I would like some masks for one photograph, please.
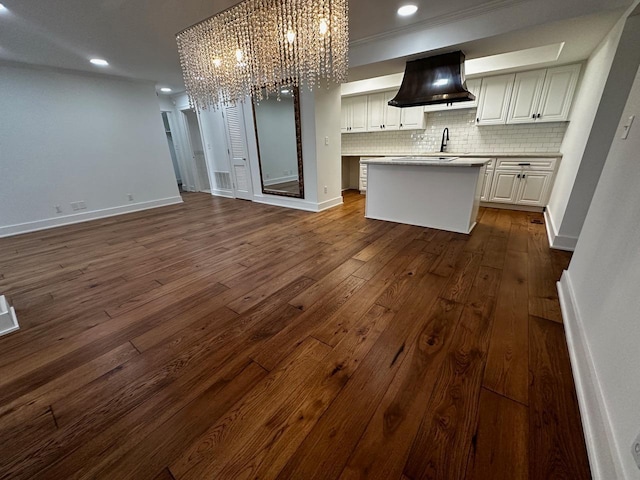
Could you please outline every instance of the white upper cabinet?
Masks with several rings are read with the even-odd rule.
[[[580,65],[565,66],[516,74],[513,93],[509,110],[509,115],[506,123],[522,123],[567,121],[580,70]]]
[[[359,96],[361,97],[353,97],[351,105],[351,133],[362,132],[366,132],[367,128],[367,112],[368,106],[366,97]]]
[[[366,97],[358,96],[356,97],[350,97],[342,98],[341,109],[341,129],[342,133],[350,133],[367,132],[367,101]]]
[[[538,71],[525,72],[516,74],[515,78],[513,91],[508,114],[507,123],[529,123],[535,120],[545,80],[546,70],[536,70]]]
[[[409,107],[400,109],[400,129],[408,129],[406,130],[415,129],[425,129],[425,115],[424,111],[422,107]]]
[[[401,118],[401,113],[403,109],[397,107],[389,106],[388,102],[396,96],[396,91],[384,92],[384,105],[385,115],[383,125],[383,130],[397,130],[400,128]]]
[[[539,107],[536,113],[536,121],[547,122],[568,121],[570,109],[578,80],[580,71],[580,65],[570,65],[556,68],[551,68],[547,70]]]
[[[384,92],[382,93],[371,94],[366,97],[368,105],[367,130],[370,131],[382,131],[384,127],[386,109],[385,98],[386,96]]]
[[[415,107],[401,108],[390,106],[387,103],[396,96],[396,91],[380,92],[366,96],[368,105],[367,122],[367,129],[372,132],[405,129],[421,129],[425,128],[424,119],[424,113],[422,107]]]
[[[490,125],[505,124],[507,119],[512,91],[514,83],[515,75],[511,74],[492,77],[487,77],[482,80],[482,86],[478,106],[476,123],[479,125]]]
[[[424,111],[427,112],[451,110],[475,108],[478,104],[478,100],[480,93],[482,81],[481,77],[476,79],[470,79],[466,80],[467,89],[476,96],[476,100],[470,101],[457,102],[445,104],[428,105],[424,106]]]

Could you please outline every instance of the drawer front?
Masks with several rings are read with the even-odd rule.
[[[556,167],[558,159],[556,158],[519,158],[515,159],[509,158],[498,158],[496,162],[496,169],[505,169],[512,170],[516,169],[537,170],[554,171]]]

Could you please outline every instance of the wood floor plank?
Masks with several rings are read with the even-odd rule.
[[[507,253],[496,309],[483,385],[492,390],[522,403],[528,405],[528,347],[529,343],[528,328],[528,314],[525,307],[528,303],[528,281],[527,277],[528,261],[527,253],[511,251]]]
[[[530,361],[529,452],[529,479],[558,479],[562,478],[587,479],[591,477],[575,391],[567,346],[562,326],[548,320],[530,317]]]
[[[528,480],[528,410],[526,406],[483,388],[480,394],[478,410],[478,424],[472,444],[465,476],[468,480],[483,480],[491,478],[497,480]]]
[[[482,276],[476,284],[476,291],[472,294],[474,301],[463,310],[445,359],[439,370],[432,393],[424,412],[424,417],[415,438],[403,473],[416,480],[435,478],[463,478],[477,418],[478,402],[492,325],[496,291],[483,290],[486,285]]]

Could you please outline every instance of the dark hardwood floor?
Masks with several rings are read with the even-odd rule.
[[[23,329],[0,339],[0,478],[5,479],[301,479],[588,479],[590,474],[555,284],[569,260],[568,254],[549,250],[541,214],[485,209],[472,236],[364,219],[364,196],[347,191],[344,206],[315,214],[199,194],[184,194],[183,204],[0,240],[0,292],[9,295]]]

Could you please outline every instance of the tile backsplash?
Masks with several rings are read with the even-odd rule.
[[[426,121],[427,127],[424,131],[397,131],[342,134],[342,155],[404,153],[413,154],[439,151],[444,127],[449,127],[449,139],[447,151],[458,153],[468,152],[473,153],[508,153],[529,152],[554,153],[559,151],[568,123],[566,122],[513,125],[501,125],[477,127],[475,123],[476,109],[464,109],[449,111],[428,113]]]

